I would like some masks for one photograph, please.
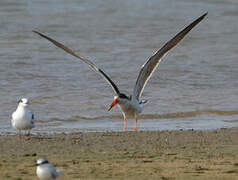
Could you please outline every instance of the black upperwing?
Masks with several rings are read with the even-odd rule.
[[[150,78],[152,74],[158,65],[162,58],[166,53],[180,42],[190,30],[198,24],[207,14],[208,13],[205,13],[190,24],[186,27],[170,40],[160,49],[142,65],[141,69],[137,78],[137,80],[134,88],[133,95],[135,98],[139,100],[140,97],[146,84]]]
[[[62,49],[73,56],[79,59],[80,59],[86,63],[95,71],[101,74],[105,79],[111,86],[116,94],[120,94],[120,92],[118,88],[114,82],[110,79],[108,75],[99,68],[93,63],[91,61],[80,55],[75,53],[75,52],[64,45],[49,37],[39,32],[35,31],[32,32],[36,33],[42,37],[48,40],[58,47]]]

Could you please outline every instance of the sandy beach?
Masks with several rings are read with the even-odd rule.
[[[160,179],[164,180],[177,179],[236,179],[238,174],[238,129],[220,129],[222,130],[204,131],[167,131],[145,132],[125,132],[86,133],[68,134],[46,135],[33,135],[29,137],[20,137],[12,135],[4,135],[0,136],[0,175],[1,179],[28,180],[37,179],[35,172],[35,162],[37,158],[45,157],[59,169],[64,171],[64,175],[58,179],[144,179]]]

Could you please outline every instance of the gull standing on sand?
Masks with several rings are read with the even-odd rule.
[[[58,170],[51,164],[50,164],[46,158],[42,158],[38,160],[37,161],[37,168],[36,173],[39,179],[44,180],[54,180],[63,174],[63,172],[59,170]]]
[[[145,86],[156,68],[164,55],[171,49],[179,43],[191,29],[197,25],[208,13],[205,13],[185,28],[175,36],[169,41],[143,64],[140,70],[132,95],[128,96],[122,93],[113,81],[109,77],[106,73],[99,68],[92,62],[79,54],[76,53],[67,47],[51,38],[37,31],[32,31],[38,34],[42,37],[48,40],[57,46],[73,56],[80,59],[89,65],[93,70],[97,72],[104,77],[106,81],[110,84],[115,93],[114,99],[108,111],[117,104],[119,105],[123,114],[124,120],[124,126],[123,130],[126,131],[127,123],[127,118],[134,118],[135,120],[134,130],[137,131],[137,116],[142,112],[144,105],[147,101],[140,100],[143,91]]]
[[[27,107],[29,104],[29,100],[25,98],[23,98],[18,101],[18,106],[16,110],[12,115],[11,123],[13,127],[14,128],[18,130],[19,130],[19,135],[21,134],[21,130],[28,130],[28,135],[30,134],[30,130],[35,127],[34,119],[34,115]]]

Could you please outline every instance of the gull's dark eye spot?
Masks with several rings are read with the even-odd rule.
[[[49,160],[43,159],[44,160],[39,163],[37,163],[37,166],[44,164],[50,163],[47,161]]]
[[[23,102],[21,98],[18,102],[18,104],[21,102]]]
[[[46,160],[41,163],[43,164],[47,164],[48,162],[48,160]]]

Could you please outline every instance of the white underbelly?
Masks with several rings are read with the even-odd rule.
[[[15,129],[22,130],[26,130],[30,129],[34,127],[34,124],[32,124],[31,119],[26,117],[26,118],[21,117],[19,118],[12,119],[12,124]]]
[[[136,107],[129,104],[130,105],[119,105],[120,108],[123,113],[126,117],[127,118],[135,118],[138,114],[142,112],[142,109],[140,107]]]
[[[44,168],[44,169],[41,168],[37,168],[37,176],[42,179],[47,180],[53,180],[52,175],[50,170]]]

